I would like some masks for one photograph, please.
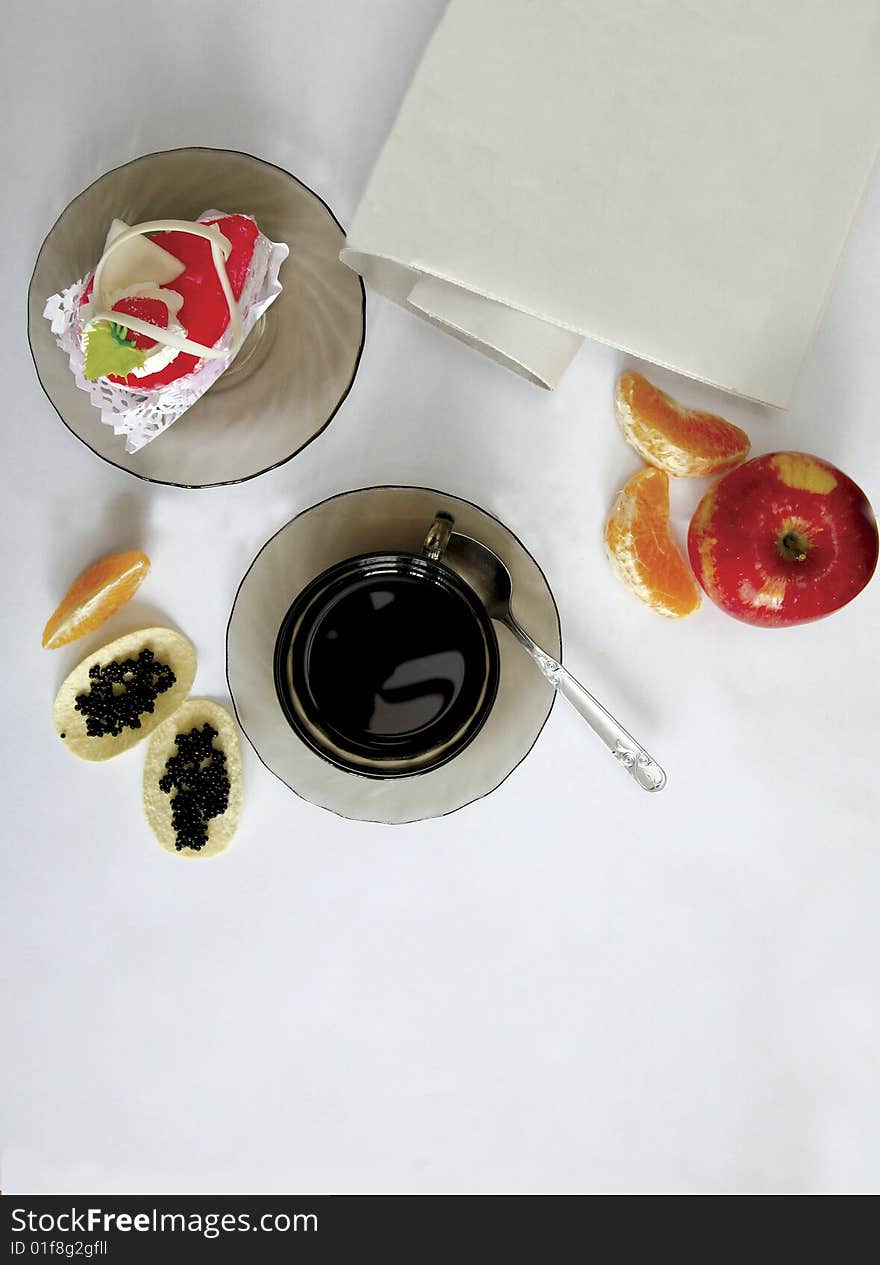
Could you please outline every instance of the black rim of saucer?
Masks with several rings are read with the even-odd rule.
[[[241,156],[275,169],[297,183],[321,204],[344,235],[346,231],[328,203],[313,189],[283,167],[245,151],[221,149],[209,146],[184,146],[173,149],[156,151],[141,155],[104,172],[76,195],[61,211],[41,243],[28,286],[28,306],[27,339],[38,382],[46,399],[67,430],[102,462],[144,482],[190,490],[235,486],[250,481],[285,465],[323,434],[335,417],[351,391],[358,373],[366,339],[366,291],[362,277],[356,273],[360,285],[362,326],[361,336],[350,379],[335,406],[325,421],[307,440],[288,455],[256,472],[238,478],[201,484],[183,483],[153,477],[134,471],[99,452],[70,425],[52,400],[43,382],[30,336],[30,298],[36,273],[43,251],[62,218],[78,200],[101,180],[138,162],[168,154],[194,151]]]
[[[239,728],[262,765],[300,800],[340,818],[358,825],[382,825],[394,827],[412,826],[449,816],[487,797],[502,786],[530,754],[544,730],[555,705],[557,692],[553,691],[547,711],[531,743],[512,767],[495,783],[485,791],[444,813],[433,814],[405,822],[382,822],[349,817],[333,808],[309,799],[298,791],[267,763],[242,722],[229,677],[229,638],[231,625],[242,587],[262,554],[282,532],[305,515],[322,505],[360,493],[374,491],[423,491],[441,500],[454,494],[419,485],[380,484],[351,489],[327,497],[305,508],[282,525],[262,545],[244,573],[237,587],[227,623],[225,642],[225,674],[228,693]],[[528,555],[534,563],[544,581],[553,607],[559,644],[559,661],[563,656],[562,630],[557,602],[546,574],[538,561],[521,539],[506,523],[488,510],[467,498],[455,495],[455,499],[496,521]],[[433,770],[426,770],[412,774],[408,781],[422,777]],[[359,774],[344,770],[338,770],[351,777],[360,778]],[[499,649],[499,663],[503,666],[503,658]]]

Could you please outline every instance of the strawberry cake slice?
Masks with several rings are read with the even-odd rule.
[[[113,220],[97,267],[78,283],[48,301],[45,309],[60,346],[68,352],[76,381],[101,410],[102,420],[126,435],[128,451],[135,451],[160,433],[194,403],[232,362],[248,332],[281,290],[277,272],[288,253],[287,245],[268,241],[250,215],[207,211],[195,221],[155,220],[132,226]]]

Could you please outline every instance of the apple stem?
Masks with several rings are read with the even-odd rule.
[[[800,562],[806,560],[808,546],[802,537],[797,532],[789,531],[780,540],[780,550],[784,558],[789,561]]]

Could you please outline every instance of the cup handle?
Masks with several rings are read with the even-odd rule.
[[[445,511],[439,511],[436,516],[425,538],[422,549],[422,556],[434,562],[439,562],[446,550],[453,529],[454,519],[452,515]]]

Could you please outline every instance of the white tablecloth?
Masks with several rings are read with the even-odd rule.
[[[601,525],[616,490],[639,463],[612,421],[612,387],[624,357],[587,344],[555,393],[546,394],[373,295],[369,298],[367,346],[356,386],[328,431],[291,464],[243,486],[198,493],[148,486],[101,463],[65,430],[38,388],[25,339],[23,298],[38,244],[66,202],[104,170],[152,149],[195,143],[249,150],[298,173],[348,221],[440,9],[440,0],[255,4],[157,2],[134,32],[94,0],[75,5],[14,6],[6,20],[13,47],[3,86],[4,286],[0,348],[4,402],[3,654],[8,686],[4,706],[2,1183],[3,1191],[875,1190],[880,1184],[878,953],[877,639],[880,581],[834,618],[785,633],[750,629],[708,607],[681,625],[655,618],[616,583],[601,552]],[[86,563],[112,549],[143,546],[154,561],[142,602],[186,631],[199,647],[199,692],[224,698],[224,628],[236,584],[260,544],[299,508],[348,486],[388,481],[427,483],[478,501],[507,521],[543,563],[560,604],[567,662],[667,766],[671,782],[658,798],[640,793],[561,703],[532,755],[496,794],[452,817],[405,829],[352,825],[297,800],[245,749],[246,809],[234,850],[216,862],[178,864],[156,846],[139,814],[142,750],[101,768],[82,765],[57,748],[48,718],[53,691],[82,648],[43,653],[39,631],[60,594]],[[757,452],[789,447],[819,453],[843,467],[880,503],[877,348],[880,343],[880,186],[871,188],[790,413],[774,413],[658,372],[657,380],[749,429]],[[702,485],[674,485],[674,525],[682,532]]]

